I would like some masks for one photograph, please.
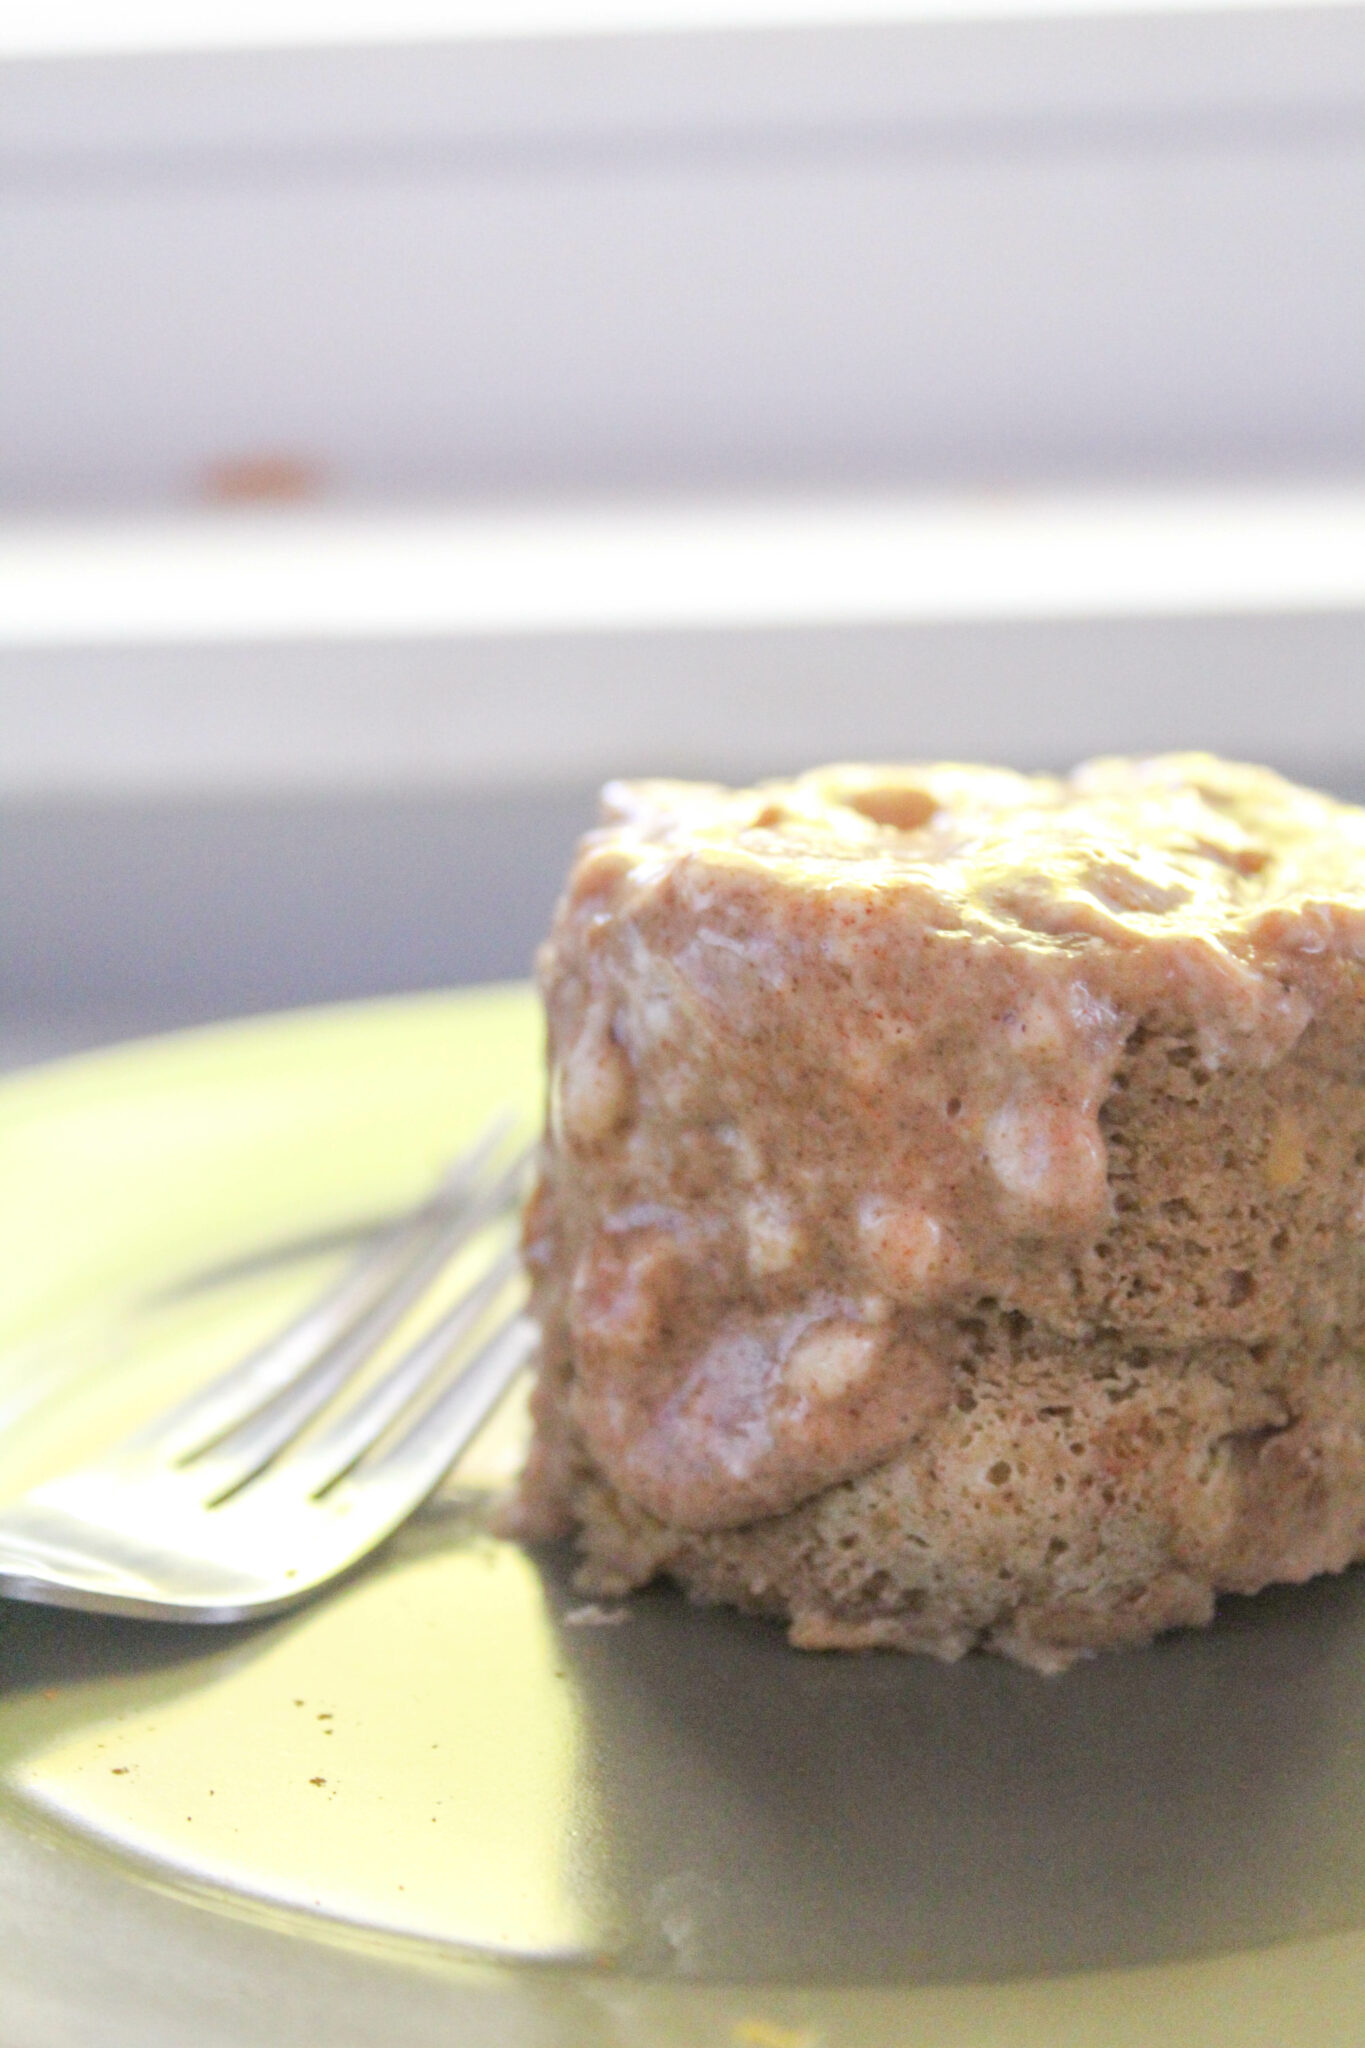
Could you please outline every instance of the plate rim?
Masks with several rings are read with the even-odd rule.
[[[632,1973],[575,1959],[509,1957],[246,1894],[96,1838],[0,1786],[0,1935],[19,1907],[12,1878],[34,1851],[87,1875],[106,1894],[112,1926],[149,1920],[147,1901],[158,1901],[223,1956],[249,1950],[270,1976],[269,1955],[343,1956],[395,1984],[440,1985],[492,2015],[501,2041],[509,2020],[534,2020],[536,2042],[585,2044],[584,2020],[599,2016],[594,2041],[673,2045],[705,2022],[718,2028],[715,2040],[760,2048],[816,2048],[816,2041],[856,2048],[883,2042],[887,2021],[913,2028],[922,2048],[968,2048],[980,2042],[1074,2048],[1102,2039],[1108,2048],[1157,2048],[1178,2025],[1189,2048],[1295,2040],[1296,2048],[1333,2048],[1348,2038],[1339,2022],[1365,2008],[1365,1928],[1279,1940],[1190,1958],[1026,1976],[926,1984],[761,1982]],[[0,1076],[0,1130],[16,1097],[41,1105],[44,1094],[105,1073],[133,1090],[168,1051],[214,1052],[262,1036],[306,1042],[311,1028],[473,1008],[481,1000],[531,1001],[533,985],[518,980],[319,1005],[201,1024],[69,1054]],[[20,1944],[0,1938],[0,1994],[32,1991],[13,1968]],[[39,2029],[6,2034],[6,2048],[42,2048],[69,2036]],[[136,2027],[184,2026],[186,2011],[163,2015],[151,2004],[131,2016]],[[267,2039],[243,2007],[244,2032],[221,2035],[228,2048],[251,2048]],[[90,2018],[89,2000],[61,2015],[64,2024]],[[177,2037],[152,2030],[135,2036],[154,2048]],[[351,2033],[345,2039],[378,2045],[383,2036]],[[1312,1988],[1313,2010],[1305,2011],[1304,1986]]]

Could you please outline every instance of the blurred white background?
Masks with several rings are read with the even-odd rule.
[[[9,1059],[212,1015],[523,970],[597,779],[617,771],[761,775],[832,757],[949,754],[1055,766],[1100,749],[1208,745],[1261,758],[1351,795],[1365,778],[1365,6],[868,0],[855,8],[765,0],[392,0],[390,5],[0,4],[0,1057]]]

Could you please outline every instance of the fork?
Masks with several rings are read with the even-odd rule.
[[[229,1622],[279,1613],[341,1574],[384,1540],[429,1496],[490,1415],[531,1355],[536,1333],[521,1311],[514,1221],[530,1151],[506,1159],[507,1128],[499,1122],[458,1160],[422,1205],[383,1230],[310,1307],[246,1358],[96,1461],[46,1482],[0,1509],[0,1594],[36,1602],[159,1620]],[[325,1415],[459,1250],[486,1236],[498,1242],[480,1277],[374,1382]],[[466,1361],[452,1380],[444,1370],[460,1356]]]

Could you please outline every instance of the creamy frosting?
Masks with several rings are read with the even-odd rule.
[[[1336,983],[1365,960],[1365,814],[1246,766],[1182,755],[1087,764],[1066,779],[956,766],[836,767],[745,791],[663,781],[609,787],[604,827],[585,841],[541,963],[550,1024],[551,1114],[531,1257],[573,1359],[575,1420],[593,1455],[623,1492],[671,1523],[707,1529],[777,1511],[892,1454],[949,1396],[932,1340],[934,1316],[977,1297],[1057,1310],[1059,1274],[1114,1222],[1102,1111],[1130,1035],[1153,1017],[1185,1032],[1201,1066],[1269,1069],[1291,1051]],[[1294,1132],[1281,1131],[1267,1153],[1268,1185],[1296,1170]]]

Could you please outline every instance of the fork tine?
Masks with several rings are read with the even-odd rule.
[[[414,1421],[406,1433],[380,1456],[341,1482],[339,1493],[349,1488],[362,1498],[397,1497],[408,1509],[418,1506],[438,1485],[496,1408],[538,1348],[539,1331],[527,1316],[517,1311],[493,1332],[463,1371]]]
[[[221,1439],[285,1389],[339,1341],[367,1310],[384,1297],[451,1213],[470,1201],[480,1176],[509,1133],[511,1118],[502,1116],[494,1120],[467,1151],[447,1170],[430,1196],[364,1248],[335,1281],[291,1323],[208,1384],[134,1436],[127,1448],[184,1461]]]
[[[402,1355],[385,1376],[286,1464],[291,1481],[318,1496],[350,1470],[427,1386],[454,1351],[477,1327],[520,1270],[516,1250],[510,1247],[500,1255],[478,1282]]]
[[[280,1392],[228,1433],[181,1462],[191,1468],[208,1500],[221,1500],[251,1479],[288,1445],[367,1362],[458,1250],[505,1211],[521,1186],[530,1148],[513,1161],[482,1194],[450,1220],[424,1245],[393,1286],[359,1318],[345,1334]]]

